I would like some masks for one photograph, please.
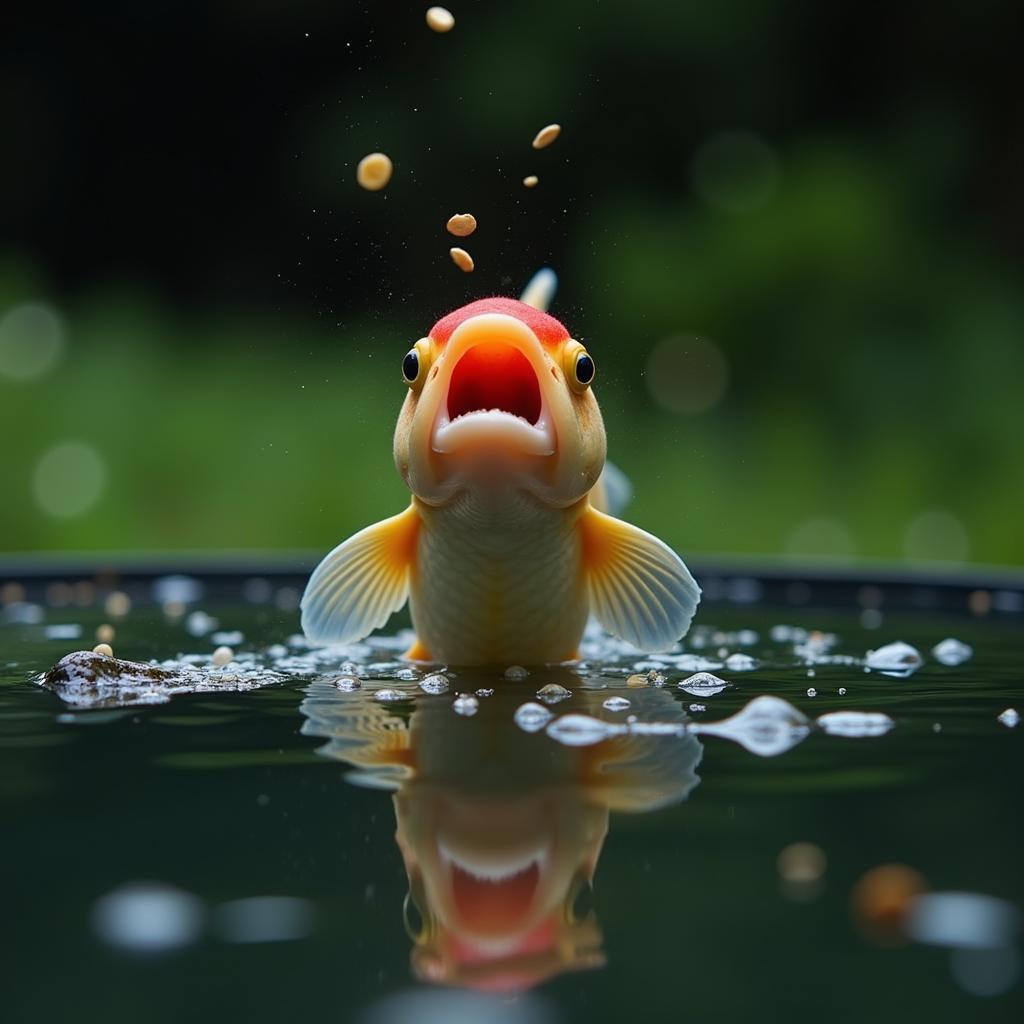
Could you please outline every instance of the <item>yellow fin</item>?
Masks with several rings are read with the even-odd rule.
[[[314,643],[349,643],[359,640],[386,623],[390,615],[402,607],[408,598],[410,571],[413,565],[420,518],[411,504],[404,512],[363,529],[338,546],[326,556],[311,576],[301,602],[303,632]]]
[[[700,589],[680,558],[662,541],[640,529],[596,510],[588,505],[579,520],[583,543],[584,570],[587,574],[592,612],[607,631],[645,651],[668,649],[687,632],[699,600]]]

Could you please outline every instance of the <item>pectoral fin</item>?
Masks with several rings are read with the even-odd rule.
[[[342,644],[359,640],[386,623],[390,615],[402,607],[408,598],[410,572],[415,558],[416,542],[420,520],[413,505],[403,512],[366,528],[342,543],[326,556],[311,576],[301,602],[303,632],[313,643]]]
[[[670,647],[687,632],[699,600],[700,589],[682,561],[668,546],[650,534],[588,506],[579,521],[583,542],[584,567],[588,577],[591,609],[603,627],[616,636],[646,651],[664,650]]]

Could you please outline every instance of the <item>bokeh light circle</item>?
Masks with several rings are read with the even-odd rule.
[[[692,171],[695,189],[702,200],[710,206],[732,213],[739,213],[754,209],[768,201],[775,191],[779,177],[779,161],[773,149],[757,136],[742,132],[728,132],[712,137],[699,148],[693,160]]]
[[[72,518],[85,512],[97,501],[103,490],[107,477],[105,462],[94,446],[84,442],[72,440],[59,443],[45,451],[36,464],[32,484],[36,502],[45,513],[56,518]]]
[[[916,561],[931,561],[936,560],[962,562],[967,560],[970,548],[969,537],[963,524],[956,516],[946,510],[933,508],[924,511],[912,520],[906,529],[904,537],[904,550],[908,559]]]
[[[648,357],[646,368],[647,387],[653,399],[661,406],[671,412],[691,415],[704,412],[718,404],[728,388],[729,368],[725,357],[716,344],[704,338],[680,335],[668,337],[657,344]]]
[[[41,303],[29,302],[12,307],[0,319],[0,376],[19,381],[30,380],[44,375],[58,363],[64,347],[65,333],[62,318],[50,307]]]
[[[826,517],[812,517],[798,523],[792,531],[786,541],[786,552],[791,555],[806,557],[848,558],[854,554],[855,550],[854,538],[848,528],[840,521]]]

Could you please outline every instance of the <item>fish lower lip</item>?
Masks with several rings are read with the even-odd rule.
[[[434,451],[443,454],[452,453],[474,443],[506,444],[526,454],[541,456],[549,456],[555,453],[555,440],[549,417],[545,409],[536,423],[531,424],[521,417],[500,409],[470,411],[451,421],[443,411],[434,429],[432,443]]]

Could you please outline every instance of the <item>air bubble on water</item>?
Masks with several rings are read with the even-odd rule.
[[[521,681],[527,678],[529,674],[528,670],[524,667],[519,665],[511,665],[506,668],[503,674],[505,679],[511,681]]]
[[[45,627],[44,634],[47,639],[64,640],[71,640],[78,639],[82,634],[82,627],[78,624],[72,623],[70,624],[52,624]]]
[[[1007,708],[997,716],[997,720],[1005,726],[1009,728],[1014,728],[1020,723],[1020,716],[1017,710],[1013,708]]]
[[[847,691],[845,687],[839,687],[838,689],[838,693],[841,697],[842,696],[846,695]]]
[[[553,713],[543,706],[533,702],[522,704],[514,713],[514,720],[519,727],[527,732],[537,732],[549,723],[553,717]]]
[[[554,704],[564,700],[571,696],[571,691],[557,683],[549,683],[539,689],[536,694],[537,698],[547,704]]]
[[[752,671],[758,667],[758,663],[756,659],[745,653],[737,652],[730,655],[725,659],[724,667],[732,671]]]
[[[205,636],[218,628],[219,624],[217,620],[204,611],[200,610],[196,610],[189,614],[185,621],[185,628],[188,633],[195,637]]]
[[[471,694],[459,694],[454,700],[452,705],[453,709],[457,714],[468,717],[476,714],[479,708],[479,701],[477,697]]]
[[[706,705],[697,703],[690,703],[688,710],[691,712],[702,712],[706,711]]]
[[[731,685],[731,684],[717,676],[707,672],[699,672],[679,682],[678,687],[692,695],[705,697],[712,696],[721,692]]]
[[[734,741],[758,756],[769,757],[784,753],[802,741],[810,731],[808,720],[799,710],[781,698],[767,695],[755,698],[736,714],[721,721],[692,723],[689,729],[695,733],[716,736]]]
[[[448,678],[443,673],[433,673],[420,680],[419,685],[420,689],[429,694],[438,695],[448,692],[450,685]]]
[[[973,654],[973,648],[959,640],[951,637],[943,640],[934,646],[931,654],[942,664],[948,666],[957,666],[970,659]]]
[[[817,696],[817,690],[813,687],[807,688],[806,694],[809,698],[813,698]]]
[[[480,688],[475,691],[475,695],[481,698],[485,698],[493,696],[495,691],[493,688]]]
[[[361,688],[361,684],[359,680],[350,676],[343,676],[335,679],[334,684],[337,689],[344,692],[353,692]]]
[[[605,709],[614,712],[620,712],[626,710],[631,706],[631,702],[626,698],[619,696],[614,696],[605,700],[602,705]]]
[[[558,718],[547,726],[547,735],[566,746],[588,746],[602,741],[612,736],[627,733],[631,726],[610,723],[583,714],[568,714]]]
[[[923,658],[917,650],[905,642],[896,641],[876,650],[868,651],[866,657],[866,667],[892,677],[903,678],[907,677],[923,664]]]
[[[421,672],[413,668],[401,668],[395,672],[395,678],[400,681],[409,682],[414,682],[419,680],[421,676]]]
[[[889,716],[878,712],[838,711],[822,715],[817,718],[817,725],[829,734],[853,738],[880,736],[891,730],[895,723]]]
[[[382,703],[392,703],[408,699],[408,695],[404,692],[400,690],[391,688],[384,688],[374,692],[374,699]]]

